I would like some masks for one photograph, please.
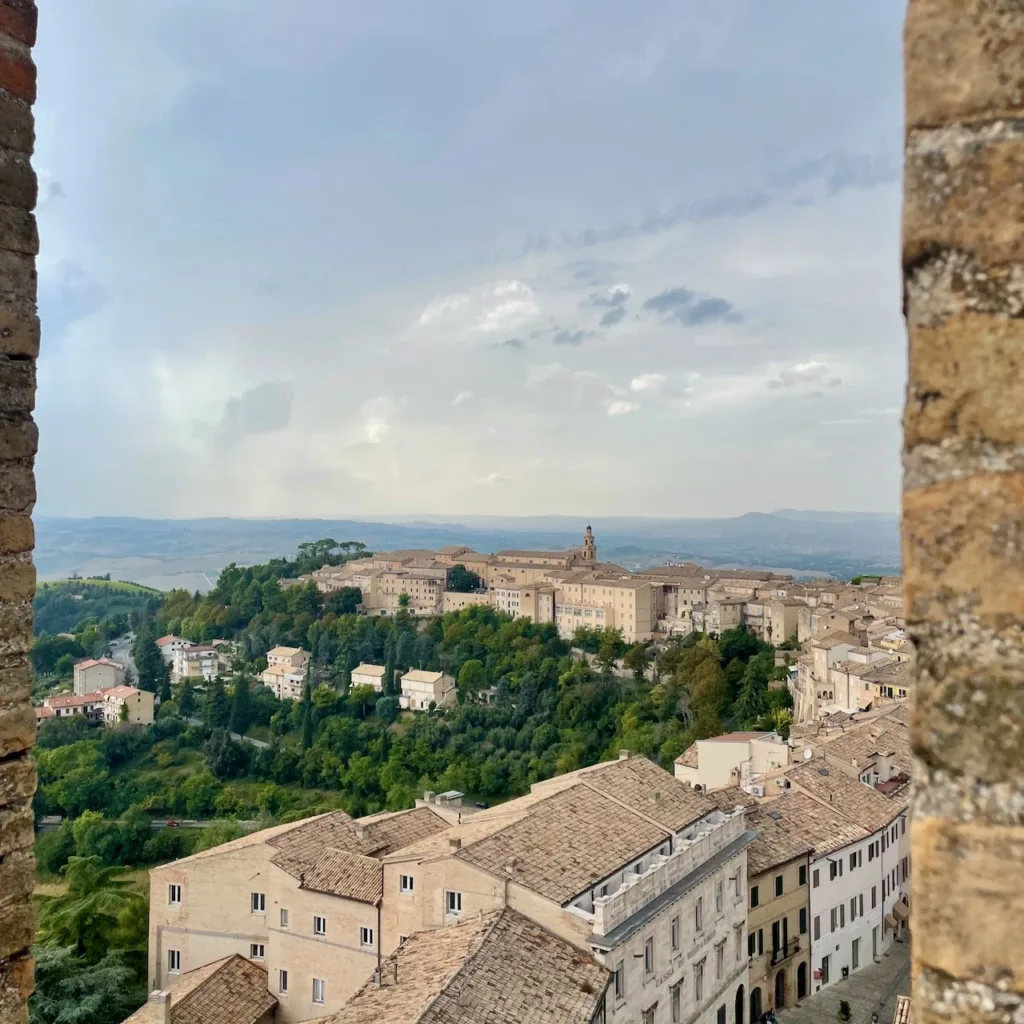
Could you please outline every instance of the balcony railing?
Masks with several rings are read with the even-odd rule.
[[[799,939],[794,939],[789,941],[786,945],[773,950],[771,956],[771,965],[774,966],[782,962],[798,953],[800,949],[800,944]]]

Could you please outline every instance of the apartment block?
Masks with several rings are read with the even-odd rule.
[[[103,690],[102,718],[106,725],[115,725],[121,722],[146,725],[152,724],[154,720],[154,711],[155,695],[151,692],[129,686],[122,685]]]
[[[674,766],[674,776],[687,784],[709,791],[737,787],[749,794],[761,797],[766,795],[767,780],[791,764],[791,748],[778,734],[771,732],[736,732],[697,741],[677,759]]]
[[[300,700],[303,694],[310,654],[302,648],[283,646],[278,646],[267,652],[267,667],[261,674],[260,681],[271,690],[278,699]]]
[[[107,658],[83,660],[74,665],[73,674],[73,691],[75,695],[82,696],[103,689],[122,684],[124,680],[124,667],[119,663]]]
[[[386,667],[378,665],[364,663],[354,668],[350,674],[350,687],[370,686],[382,693],[384,677],[386,673]]]
[[[177,651],[193,646],[192,642],[184,638],[172,635],[165,635],[157,640],[156,644],[166,665],[173,665]]]
[[[455,679],[441,672],[414,669],[402,675],[399,702],[401,708],[411,710],[428,710],[432,704],[438,707],[443,707],[454,703],[456,698]]]

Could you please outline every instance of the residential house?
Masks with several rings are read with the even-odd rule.
[[[124,685],[119,685],[103,691],[102,715],[104,723],[108,725],[115,725],[121,722],[148,725],[154,722],[154,701],[155,695],[151,692]]]
[[[122,684],[124,680],[124,667],[117,662],[107,658],[83,660],[74,665],[73,674],[73,691],[75,695],[82,696],[103,689]]]
[[[382,814],[358,821],[339,811],[267,829],[150,871],[149,988],[164,988],[173,969],[185,972],[235,954],[247,957],[266,969],[269,990],[279,1002],[277,1024],[290,1024],[336,1013],[397,943],[383,944],[381,922],[384,856],[449,828],[447,819],[427,806],[407,811]]]
[[[413,669],[401,676],[401,690],[399,699],[400,707],[411,710],[428,710],[432,704],[440,707],[452,704],[455,700],[455,682],[453,678],[441,672]]]
[[[383,691],[383,682],[386,670],[384,666],[363,663],[356,667],[350,674],[350,684],[352,688],[359,686],[372,686],[378,693]]]
[[[122,1024],[275,1024],[278,1001],[268,990],[266,969],[239,955],[232,955],[181,974],[181,962],[169,953],[165,988],[152,991],[146,1004],[125,1020]]]
[[[81,695],[75,694],[60,694],[46,698],[43,702],[43,708],[51,710],[53,717],[59,718],[80,715],[92,720],[102,720],[103,714],[103,696],[105,691],[99,690]]]
[[[595,1024],[604,1020],[605,1000],[612,975],[589,955],[514,910],[506,908],[459,921],[452,927],[416,933],[408,938],[382,963],[380,968],[326,1024],[448,1024],[454,1020],[508,1024]]]
[[[261,682],[270,689],[279,700],[298,700],[302,697],[307,676],[310,653],[301,648],[284,646],[278,646],[267,652],[267,667],[260,675]]]
[[[755,796],[765,796],[765,777],[789,766],[791,762],[791,750],[787,743],[774,732],[735,732],[698,741],[675,760],[674,773],[676,778],[708,791],[737,786]]]
[[[227,659],[218,646],[212,644],[199,644],[180,647],[174,652],[172,672],[172,679],[177,682],[190,681],[199,681],[210,682],[222,673],[227,666]]]
[[[749,984],[749,1018],[752,1024],[768,1009],[778,1010],[790,1006],[810,993],[810,861],[813,846],[804,822],[817,814],[817,805],[808,797],[789,792],[778,799],[746,809],[747,826],[758,834],[748,849],[748,898],[747,953],[750,959]]]
[[[192,642],[184,638],[172,635],[167,635],[156,640],[156,645],[160,651],[165,663],[173,666],[176,653],[180,650],[193,646]]]

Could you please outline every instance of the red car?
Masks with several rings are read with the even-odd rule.
[[[166,827],[173,828],[179,827],[180,823],[173,819],[168,819],[166,823]]]

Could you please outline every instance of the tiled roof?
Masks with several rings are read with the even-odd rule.
[[[102,691],[104,697],[109,696],[117,698],[127,698],[133,696],[141,691],[134,687],[126,685],[117,685],[119,686],[109,687]]]
[[[277,646],[267,652],[268,656],[291,657],[303,650],[302,648],[285,646]]]
[[[176,641],[183,642],[187,642],[183,638],[173,635],[166,635],[154,641],[158,647],[162,647],[168,644]]]
[[[780,820],[780,828],[785,829],[797,837],[800,843],[806,841],[818,856],[823,856],[868,836],[869,832],[845,816],[838,808],[824,805],[806,794],[790,790],[781,797],[761,805],[765,812],[774,810],[784,816]]]
[[[742,742],[769,737],[774,734],[770,732],[749,731],[745,732],[738,732],[728,733],[713,737],[711,737],[699,742]]]
[[[907,808],[907,797],[889,799],[871,787],[833,767],[829,767],[824,758],[817,758],[788,772],[787,776],[793,784],[825,804],[835,808],[837,812],[868,831],[873,832],[883,828]]]
[[[705,795],[712,801],[716,808],[722,811],[732,811],[738,806],[748,807],[757,805],[759,801],[738,786],[733,786],[709,792]]]
[[[346,851],[326,849],[302,876],[302,888],[309,891],[319,892],[375,905],[381,899],[383,892],[383,877],[382,866],[379,860]]]
[[[332,1019],[331,1024],[512,1024],[588,1024],[596,1013],[611,975],[592,958],[508,908],[456,926],[414,934],[382,964],[380,986],[369,980]]]
[[[859,640],[848,632],[842,631],[833,631],[819,637],[813,638],[810,641],[811,646],[828,649],[845,643],[855,647],[859,645]]]
[[[37,720],[54,716],[55,712],[53,708],[49,707],[37,707],[34,709]]]
[[[405,673],[401,677],[402,682],[410,681],[410,682],[435,683],[443,678],[443,673],[415,669]]]
[[[747,808],[745,817],[748,827],[758,833],[757,839],[747,848],[748,868],[751,877],[810,853],[815,848],[801,819],[813,817],[821,809],[810,798],[788,792],[778,799]]]
[[[697,742],[694,742],[681,754],[676,758],[674,764],[695,768],[699,767]]]
[[[87,659],[79,662],[74,665],[75,669],[85,670],[99,666],[112,666],[118,668],[123,668],[120,664],[108,658],[102,658],[98,659]]]
[[[582,783],[631,808],[637,813],[652,819],[669,831],[676,833],[716,808],[705,794],[693,789],[644,757],[630,757],[604,764],[592,770],[580,773],[579,779]]]
[[[277,1006],[277,1000],[267,989],[267,971],[237,954],[184,974],[171,988],[171,1024],[255,1024]],[[122,1024],[151,1024],[151,1006],[144,1005]]]
[[[666,830],[586,785],[578,784],[536,803],[524,817],[489,836],[462,848],[455,855],[494,875],[510,879],[560,904],[564,904],[632,860],[636,859],[669,836]]]
[[[893,1020],[893,1024],[913,1024],[913,1008],[911,996],[905,995],[898,995],[897,1002]]]
[[[884,719],[871,721],[855,727],[827,742],[823,749],[825,754],[861,770],[874,760],[874,754],[892,755],[897,767],[902,771],[909,773],[912,766],[909,731],[904,725]]]
[[[379,677],[383,677],[386,671],[386,667],[372,664],[361,664],[352,670],[353,674],[357,673],[367,675],[371,675]]]
[[[93,704],[101,704],[105,690],[100,689],[83,695],[62,695],[45,698],[44,705],[50,708],[60,708],[82,706]]]

